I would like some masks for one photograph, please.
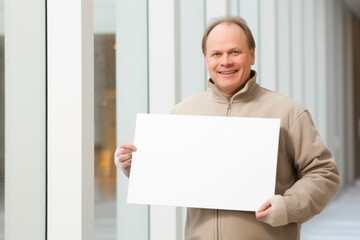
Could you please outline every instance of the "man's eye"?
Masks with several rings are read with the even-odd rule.
[[[239,54],[239,51],[233,50],[235,51],[232,51],[233,54]]]
[[[221,54],[217,53],[213,53],[213,56],[219,56]]]

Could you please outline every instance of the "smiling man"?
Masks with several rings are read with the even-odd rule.
[[[264,203],[257,212],[236,211],[211,209],[188,208],[185,233],[186,240],[245,240],[250,239],[269,240],[282,239],[291,240],[300,239],[300,230],[301,224],[320,212],[335,195],[339,186],[339,172],[330,152],[325,146],[314,125],[309,112],[304,107],[284,96],[261,87],[256,82],[256,72],[250,69],[255,61],[255,43],[250,30],[243,19],[236,17],[225,17],[216,20],[208,26],[203,36],[202,47],[207,69],[211,77],[207,84],[209,90],[188,98],[174,107],[172,114],[180,114],[214,116],[276,118],[281,118],[275,195],[268,200],[264,199]],[[115,162],[129,176],[131,166],[131,154],[137,149],[133,144],[124,143],[115,151]],[[239,159],[242,150],[239,145]],[[240,188],[233,191],[241,191]]]
[[[251,67],[255,61],[255,44],[252,36],[248,39],[243,29],[239,25],[229,22],[225,22],[215,26],[206,32],[203,43],[203,51],[207,69],[212,79],[221,92],[227,96],[231,96],[243,87],[250,77]]]

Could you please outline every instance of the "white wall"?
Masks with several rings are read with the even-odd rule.
[[[260,38],[260,23],[259,25],[260,17],[260,0],[238,0],[238,3],[239,15],[247,21],[247,23],[251,30],[256,44],[255,53],[255,65],[251,68],[255,70],[259,73],[261,72],[260,61],[260,53],[261,49]],[[258,80],[257,78],[258,83],[261,83],[261,76],[258,76]]]
[[[181,61],[180,66],[181,90],[181,98],[182,100],[201,91],[205,90],[207,77],[205,64],[204,63],[204,59],[201,48],[201,42],[204,29],[206,24],[205,19],[204,1],[182,0],[180,2],[180,57]]]
[[[59,1],[49,0],[47,6],[47,71],[47,110],[48,129],[47,136],[48,151],[47,178],[47,239],[52,240],[62,239],[77,240],[93,240],[94,210],[94,75],[93,12],[93,0],[67,0]]]
[[[327,10],[326,21],[329,27],[327,32],[326,51],[326,59],[327,63],[326,76],[327,81],[325,86],[327,93],[327,100],[325,106],[327,110],[327,143],[338,165],[341,176],[341,184],[344,184],[344,177],[345,179],[344,168],[345,163],[344,154],[345,150],[343,145],[344,139],[344,123],[345,119],[344,112],[344,84],[343,64],[342,23],[342,9],[340,3],[337,1],[333,0],[331,1],[326,1],[326,8]]]
[[[116,28],[116,22],[114,19],[116,18],[115,13],[116,15],[116,0],[93,0],[94,2],[94,33],[97,34],[115,34]]]
[[[292,58],[291,39],[292,34],[291,33],[292,26],[291,17],[291,2],[287,0],[278,0],[276,7],[276,22],[277,32],[276,57],[278,60],[276,61],[277,65],[277,71],[278,91],[287,96],[292,97],[292,87],[291,74],[292,70],[291,61]]]
[[[4,35],[4,18],[5,20],[4,15],[4,0],[1,0],[0,3],[0,35]]]
[[[303,95],[304,89],[303,91],[304,80],[303,82],[304,76],[304,50],[303,52],[304,44],[304,40],[303,17],[303,0],[292,0],[290,7],[291,18],[290,20],[292,24],[291,29],[291,57],[291,81],[292,89],[291,87],[292,92],[291,96],[296,102],[302,103],[304,98]]]
[[[345,127],[346,131],[345,136],[345,159],[347,159],[345,170],[346,175],[345,184],[352,184],[354,181],[354,170],[355,166],[354,151],[354,133],[353,135],[354,127],[354,115],[353,111],[354,107],[353,96],[354,98],[353,89],[354,70],[353,57],[353,27],[352,16],[349,11],[345,6],[343,9],[343,16],[344,42],[344,67],[345,89],[344,93],[345,99],[345,105],[344,107],[346,119],[345,120]]]
[[[41,0],[6,0],[5,25],[6,33],[5,44],[5,239],[10,240],[17,239],[46,240],[46,220],[46,66],[45,25],[45,2]],[[4,18],[0,20],[4,23]]]
[[[206,20],[207,24],[213,18],[214,18],[230,14],[230,9],[231,5],[229,0],[206,0],[205,2]]]
[[[149,35],[148,39],[149,49],[149,113],[169,113],[175,104],[180,95],[177,87],[180,80],[178,73],[180,61],[179,56],[179,49],[180,44],[178,42],[179,38],[177,37],[179,29],[179,5],[177,0],[148,0],[148,19]],[[160,240],[177,239],[177,234],[176,228],[177,224],[177,212],[175,207],[150,206],[150,239],[155,240]],[[167,11],[160,11],[165,9]]]
[[[136,113],[140,112],[147,113],[149,108],[148,81],[149,81],[148,58],[148,12],[146,0],[123,0],[117,1],[116,8],[116,42],[117,46],[116,55],[116,108],[117,130],[117,147],[123,142],[132,143],[135,129]],[[149,239],[149,210],[148,206],[132,205],[126,203],[128,184],[128,178],[118,169],[116,186],[117,190],[117,240],[124,240],[130,239],[137,240],[144,240]]]
[[[315,1],[315,26],[316,30],[315,37],[315,53],[314,51],[316,62],[316,71],[315,78],[317,83],[316,85],[317,89],[316,94],[316,100],[315,98],[316,106],[315,119],[317,122],[317,129],[327,144],[328,137],[327,132],[328,123],[327,118],[327,107],[322,107],[327,105],[329,94],[324,88],[327,84],[327,67],[328,69],[327,60],[327,45],[323,43],[327,42],[327,29],[326,14],[327,16],[326,7],[326,0]]]

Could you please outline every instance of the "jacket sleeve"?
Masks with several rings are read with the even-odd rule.
[[[340,185],[340,179],[338,169],[334,160],[329,150],[327,149],[315,127],[311,117],[308,111],[305,110],[299,114],[290,127],[289,132],[290,139],[288,149],[293,158],[293,163],[296,170],[298,179],[290,189],[286,190],[283,196],[287,213],[288,223],[293,222],[305,222],[315,215],[321,212],[321,211],[335,195]]]

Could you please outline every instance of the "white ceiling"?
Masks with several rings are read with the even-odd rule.
[[[349,7],[358,18],[360,19],[360,0],[343,0]]]

